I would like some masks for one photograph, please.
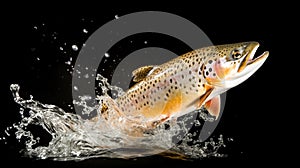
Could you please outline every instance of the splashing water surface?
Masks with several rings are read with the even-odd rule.
[[[15,135],[17,140],[25,139],[25,150],[23,151],[26,156],[42,159],[50,158],[56,160],[82,160],[97,157],[120,158],[130,158],[147,156],[157,154],[167,157],[180,159],[193,158],[200,158],[212,156],[217,157],[224,157],[218,151],[221,147],[225,147],[222,135],[215,139],[211,138],[205,142],[201,142],[197,137],[200,136],[195,132],[190,132],[188,127],[192,122],[196,126],[200,126],[203,121],[213,122],[213,118],[210,118],[203,110],[199,110],[178,118],[176,122],[171,120],[165,124],[160,126],[149,136],[137,137],[131,137],[112,127],[100,117],[96,117],[98,120],[90,119],[84,119],[79,115],[67,112],[60,108],[54,105],[44,104],[32,99],[26,100],[19,96],[19,92],[20,86],[16,84],[12,84],[10,88],[12,92],[15,102],[21,106],[20,111],[22,120],[10,127],[15,129]],[[51,140],[47,146],[43,146],[39,145],[40,138],[34,136],[28,127],[30,125],[36,125],[40,126],[48,132],[51,136]],[[100,86],[104,96],[100,96],[97,98],[99,102],[108,95],[107,91],[112,90],[116,92],[118,97],[124,93],[122,89],[118,87],[109,85],[106,79],[99,74],[96,80],[100,80]],[[82,96],[80,101],[74,101],[74,105],[83,107],[83,114],[89,114],[94,111],[96,111],[100,104],[93,107],[86,105],[86,101],[91,97],[86,96]],[[196,113],[200,113],[199,118],[194,119]],[[8,132],[6,136],[11,136]]]

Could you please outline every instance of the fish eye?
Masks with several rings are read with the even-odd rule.
[[[234,49],[231,54],[231,57],[235,60],[241,58],[242,55],[241,50],[235,49]]]

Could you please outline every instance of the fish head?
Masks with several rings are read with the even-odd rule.
[[[259,42],[245,42],[239,43],[222,45],[216,46],[210,50],[214,52],[214,57],[210,57],[205,60],[206,61],[205,66],[202,70],[207,82],[212,85],[228,89],[240,84],[247,79],[261,67],[267,58],[269,54],[268,50],[256,58],[254,58],[255,53],[259,46]]]

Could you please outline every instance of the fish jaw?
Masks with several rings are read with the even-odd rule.
[[[235,86],[238,85],[246,80],[252,75],[261,67],[268,57],[269,56],[269,52],[267,51],[262,54],[256,58],[254,60],[253,57],[255,52],[253,49],[254,52],[252,52],[245,58],[243,62],[246,65],[241,65],[239,68],[238,72],[234,74],[231,78],[229,78],[226,82],[227,87],[230,88]]]
[[[267,51],[260,56],[254,60],[252,60],[249,62],[247,62],[247,64],[244,69],[232,78],[230,79],[231,85],[233,85],[235,86],[241,83],[247,79],[259,69],[263,64],[266,60],[269,54],[269,52]]]

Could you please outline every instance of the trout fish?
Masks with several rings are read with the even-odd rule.
[[[209,114],[217,119],[220,112],[220,95],[229,89],[238,85],[247,79],[261,67],[269,55],[268,51],[255,58],[254,57],[256,51],[259,46],[259,42],[243,42],[239,43],[212,46],[201,48],[187,53],[160,65],[152,65],[141,67],[133,71],[133,81],[137,83],[129,89],[122,95],[115,99],[107,98],[103,98],[98,111],[100,116],[113,127],[115,127],[133,136],[139,136],[165,122],[169,120],[186,114],[203,107],[206,108]]]

